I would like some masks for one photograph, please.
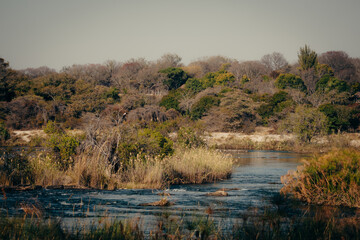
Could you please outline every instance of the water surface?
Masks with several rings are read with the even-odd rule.
[[[101,217],[117,218],[124,219],[136,217],[140,217],[146,225],[151,225],[157,216],[165,213],[184,217],[205,214],[207,209],[211,208],[215,219],[233,220],[240,217],[251,208],[257,208],[260,213],[266,208],[271,207],[271,198],[278,193],[281,187],[280,177],[299,165],[302,155],[287,152],[267,151],[257,151],[241,152],[234,151],[229,152],[234,159],[236,165],[230,179],[209,184],[195,185],[176,185],[164,190],[171,195],[167,197],[175,205],[167,207],[139,206],[142,204],[157,201],[164,197],[158,195],[162,190],[141,189],[137,190],[117,190],[113,191],[101,190],[49,190],[45,189],[30,191],[8,193],[0,197],[0,204],[2,213],[12,216],[25,214],[21,207],[25,204],[30,205],[32,204],[41,210],[46,217],[60,217],[66,223],[77,221],[90,222]],[[217,197],[205,195],[223,188],[229,189],[227,197]]]

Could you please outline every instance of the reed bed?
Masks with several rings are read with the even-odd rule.
[[[190,218],[183,218],[178,216],[174,216],[164,213],[158,216],[156,224],[152,228],[145,230],[140,219],[117,220],[101,219],[94,221],[92,225],[88,227],[80,225],[75,225],[71,228],[63,228],[60,220],[56,220],[37,218],[18,218],[0,217],[0,239],[97,239],[150,239],[154,240],[167,239],[202,239],[206,240],[225,239],[231,240],[236,239],[278,239],[282,240],[313,239],[321,240],[340,239],[360,239],[360,227],[357,216],[344,217],[336,211],[326,211],[322,210],[313,214],[304,213],[301,217],[296,218],[283,215],[276,210],[266,212],[262,215],[258,216],[251,214],[248,216],[239,217],[239,222],[225,227],[222,222],[216,222],[211,215],[195,215]]]
[[[203,148],[185,148],[181,149],[177,149],[173,155],[162,159],[157,157],[144,156],[140,154],[125,164],[121,165],[115,173],[113,166],[100,154],[88,154],[84,153],[80,154],[75,157],[73,166],[66,170],[62,170],[54,162],[49,154],[43,153],[29,157],[29,171],[32,173],[33,181],[28,183],[44,186],[68,185],[81,188],[85,187],[89,188],[104,189],[131,188],[145,188],[158,189],[169,186],[171,184],[197,184],[218,181],[230,177],[232,170],[232,158],[216,150]]]
[[[193,183],[197,184],[216,181],[225,179],[230,177],[232,170],[233,162],[231,157],[220,152],[212,149],[200,148],[195,148],[193,149],[184,149],[180,150],[173,156],[168,160],[169,181],[174,184],[186,184]]]

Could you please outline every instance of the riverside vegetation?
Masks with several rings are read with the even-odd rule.
[[[350,57],[343,51],[329,51],[319,55],[306,45],[299,50],[297,63],[289,64],[281,53],[266,54],[260,61],[239,61],[219,56],[201,59],[184,66],[177,54],[167,54],[152,62],[141,59],[132,59],[123,63],[108,61],[103,64],[76,65],[65,67],[59,72],[47,67],[12,70],[6,61],[0,57],[0,142],[4,146],[0,158],[0,186],[26,185],[89,187],[103,189],[130,188],[162,188],[174,184],[204,183],[216,181],[230,177],[232,168],[232,159],[208,146],[203,137],[206,133],[217,132],[252,133],[258,127],[270,127],[279,134],[293,134],[297,138],[290,141],[259,143],[246,139],[241,142],[227,142],[223,148],[270,149],[331,152],[307,160],[303,167],[283,178],[284,186],[283,193],[309,203],[359,207],[359,171],[360,153],[352,148],[347,133],[358,134],[360,122],[360,59]],[[127,238],[143,238],[137,225],[119,222],[89,232],[76,235],[59,229],[57,224],[34,225],[25,221],[2,218],[4,234],[19,232],[18,238],[33,231],[47,233],[51,231],[63,237],[91,239],[103,234],[111,239],[113,234]],[[329,235],[326,239],[335,238],[338,231],[347,232],[333,218],[324,221],[294,223],[293,227],[316,225]],[[241,231],[241,236],[259,238],[291,238],[282,231],[271,227],[276,225],[272,220],[264,223],[263,227],[270,227],[271,231],[255,230],[254,234]],[[43,129],[45,135],[31,136],[30,143],[16,137],[15,130]],[[213,230],[207,237],[226,238]],[[357,239],[358,225],[350,225]],[[172,238],[161,234],[154,239]],[[18,151],[17,146],[29,146]],[[31,151],[33,147],[40,147],[41,150]],[[321,139],[329,137],[325,145]],[[339,149],[331,151],[335,146]],[[301,237],[291,235],[295,239]]]

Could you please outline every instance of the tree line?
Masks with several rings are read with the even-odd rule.
[[[3,129],[28,129],[41,128],[51,121],[59,123],[65,128],[82,128],[92,118],[101,118],[110,125],[119,125],[130,122],[146,125],[152,122],[178,121],[179,124],[185,120],[200,125],[208,131],[252,132],[256,126],[269,126],[298,134],[302,141],[311,141],[312,137],[321,134],[342,131],[353,131],[358,130],[360,114],[360,58],[352,58],[344,51],[330,51],[319,54],[306,45],[298,50],[298,63],[290,64],[281,53],[276,52],[264,55],[259,61],[239,61],[221,56],[208,57],[196,60],[187,65],[181,64],[181,57],[175,54],[166,54],[156,61],[148,61],[144,59],[131,59],[125,62],[108,61],[102,64],[71,65],[59,71],[46,67],[32,68],[14,71],[4,59],[0,58],[0,120]]]

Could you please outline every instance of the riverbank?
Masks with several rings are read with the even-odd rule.
[[[265,150],[288,151],[300,153],[324,153],[336,148],[347,148],[351,147],[356,148],[360,148],[360,133],[345,133],[333,134],[321,137],[314,138],[310,143],[305,143],[299,142],[295,135],[291,134],[278,134],[273,128],[263,127],[257,127],[254,133],[249,134],[230,132],[209,132],[205,134],[204,138],[208,146],[224,150]],[[27,130],[25,131],[13,131],[13,136],[10,144],[20,146],[26,146],[30,145],[35,146],[40,143],[42,138],[47,137],[43,130]],[[71,134],[81,134],[82,130],[71,130]]]
[[[208,133],[205,139],[207,144],[217,149],[230,150],[266,150],[287,151],[299,153],[324,153],[330,151],[335,148],[360,148],[360,133],[349,133],[333,134],[321,137],[317,137],[308,143],[300,142],[295,135],[289,134],[276,134],[274,129],[270,128],[258,127],[255,132],[251,134],[216,132]]]

